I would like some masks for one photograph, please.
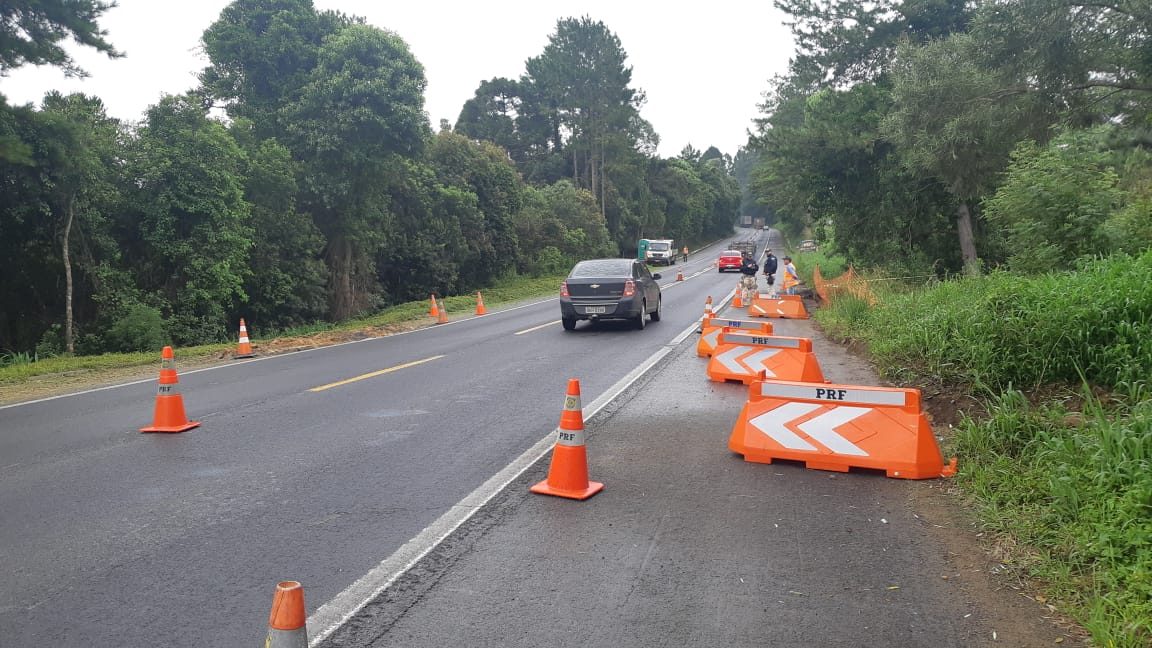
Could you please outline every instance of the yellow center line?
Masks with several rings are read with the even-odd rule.
[[[536,331],[556,324],[561,320],[556,320],[538,326],[514,333],[514,335],[520,335]]]
[[[443,354],[403,364],[339,381],[311,388],[307,391],[314,392],[318,392],[366,379],[382,375],[421,364],[445,357]]]

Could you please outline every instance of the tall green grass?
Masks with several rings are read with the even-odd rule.
[[[1082,377],[1091,383],[1136,394],[1146,394],[1152,370],[1152,252],[1139,257],[1116,257],[1092,262],[1078,272],[1032,278],[1004,273],[943,283],[934,289],[885,295],[884,306],[872,312],[865,335],[873,352],[886,360],[887,369],[896,372],[918,365],[942,379],[957,380],[1003,389],[1009,386],[1032,387],[1047,383],[1078,383]]]
[[[1137,257],[1117,256],[1091,262],[1074,272],[1037,277],[999,273],[908,291],[878,289],[881,303],[873,308],[857,300],[841,299],[816,311],[818,322],[841,338],[865,343],[883,374],[911,387],[931,383],[958,385],[979,397],[981,405],[968,414],[946,445],[960,458],[957,482],[976,504],[986,527],[1014,539],[1021,553],[1013,559],[1047,587],[1049,600],[1082,623],[1099,645],[1126,648],[1152,645],[1152,392],[1152,252]]]

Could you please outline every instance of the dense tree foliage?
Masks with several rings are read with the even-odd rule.
[[[1147,228],[1140,221],[1148,212],[1148,126],[1152,108],[1152,15],[1146,2],[1096,3],[1060,0],[963,1],[957,0],[889,0],[864,4],[834,0],[777,0],[796,36],[797,52],[788,73],[774,80],[765,97],[757,132],[750,145],[758,162],[748,175],[754,199],[772,208],[787,227],[817,234],[858,262],[914,270],[955,271],[1005,263],[1033,272],[1069,266],[1078,258],[1146,245]],[[1077,133],[1095,127],[1090,151]]]
[[[87,76],[62,46],[62,41],[69,39],[114,58],[122,56],[106,39],[107,32],[99,28],[98,21],[103,14],[118,5],[115,1],[106,2],[95,0],[10,0],[0,3],[0,76],[13,69],[26,65],[59,67],[67,76]]]
[[[632,73],[621,41],[601,22],[586,18],[560,20],[543,53],[527,61],[524,75],[518,80],[495,78],[481,83],[472,99],[465,104],[454,129],[470,138],[487,140],[505,148],[525,179],[532,184],[549,184],[567,178],[578,188],[592,192],[611,236],[623,253],[634,249],[639,237],[672,237],[691,240],[723,235],[730,229],[736,214],[737,184],[705,180],[716,168],[700,163],[721,158],[720,173],[730,174],[731,162],[718,151],[705,157],[694,155],[684,167],[676,160],[659,160],[652,154],[659,141],[650,124],[639,115],[646,97],[641,90],[630,88]],[[691,176],[675,180],[680,171]]]
[[[135,125],[108,119],[98,98],[51,93],[39,106],[0,106],[0,325],[0,351],[93,353],[232,340],[241,316],[253,332],[347,319],[391,304],[474,291],[510,275],[562,273],[579,258],[633,254],[639,237],[674,237],[689,245],[730,232],[740,204],[740,186],[732,176],[733,158],[715,149],[667,160],[654,155],[658,136],[640,114],[645,94],[634,87],[623,44],[604,24],[587,17],[560,20],[541,55],[528,59],[522,78],[484,80],[463,107],[454,129],[445,123],[433,135],[424,108],[425,72],[400,35],[335,11],[318,11],[311,0],[234,0],[202,35],[208,61],[197,86],[182,95],[161,97]],[[54,9],[44,15],[79,40],[113,54],[94,21],[112,3],[57,3],[24,3]],[[9,54],[13,62],[34,61],[27,55]]]

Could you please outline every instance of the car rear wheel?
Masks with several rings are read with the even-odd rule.
[[[656,310],[651,314],[651,318],[653,322],[660,322],[662,315],[662,297],[659,297]]]
[[[646,323],[646,302],[642,302],[641,308],[637,317],[633,320],[635,328],[639,330],[644,330]]]
[[[571,331],[575,329],[577,320],[574,318],[562,318],[562,324],[563,328],[567,331]]]

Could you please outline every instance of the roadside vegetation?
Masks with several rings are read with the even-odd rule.
[[[93,355],[156,350],[166,342],[186,349],[231,340],[241,317],[257,331],[285,330],[314,323],[340,325],[429,296],[463,296],[504,284],[565,273],[577,259],[635,254],[639,238],[670,238],[689,246],[730,232],[741,198],[732,152],[686,147],[672,158],[656,155],[659,135],[642,114],[645,93],[634,85],[625,45],[605,24],[588,17],[559,18],[542,51],[527,60],[520,77],[481,80],[455,120],[432,125],[424,111],[426,74],[401,35],[334,9],[318,9],[311,0],[234,0],[201,35],[207,66],[185,93],[158,97],[137,122],[112,118],[100,97],[49,91],[37,105],[10,105],[0,97],[0,348],[10,363],[28,364],[53,355]],[[119,56],[96,21],[114,2],[14,1],[0,24],[0,75],[24,65],[46,64],[81,73],[63,45],[69,38],[106,55]]]
[[[1152,58],[1134,53],[1152,51],[1152,5],[1146,2],[1097,3],[1061,0],[970,2],[779,0],[797,45],[788,71],[772,80],[747,154],[755,160],[748,180],[756,200],[773,208],[773,223],[792,239],[816,239],[821,251],[795,259],[811,286],[813,265],[829,280],[850,266],[874,300],[842,291],[817,310],[818,322],[834,337],[866,350],[887,380],[953,399],[964,416],[949,412],[948,453],[959,456],[958,491],[1013,554],[1009,561],[1043,588],[1048,603],[1082,623],[1096,646],[1132,648],[1152,645],[1152,246]]]
[[[958,402],[964,418],[946,440],[946,454],[960,457],[957,482],[987,528],[1013,550],[1007,561],[1043,587],[1049,603],[1079,621],[1102,647],[1135,648],[1152,644],[1152,251],[1138,256],[1118,255],[1086,262],[1076,271],[1027,276],[1006,272],[915,287],[872,282],[880,301],[874,306],[847,295],[817,309],[816,318],[832,337],[864,346],[882,375],[899,385],[968,394]]]

